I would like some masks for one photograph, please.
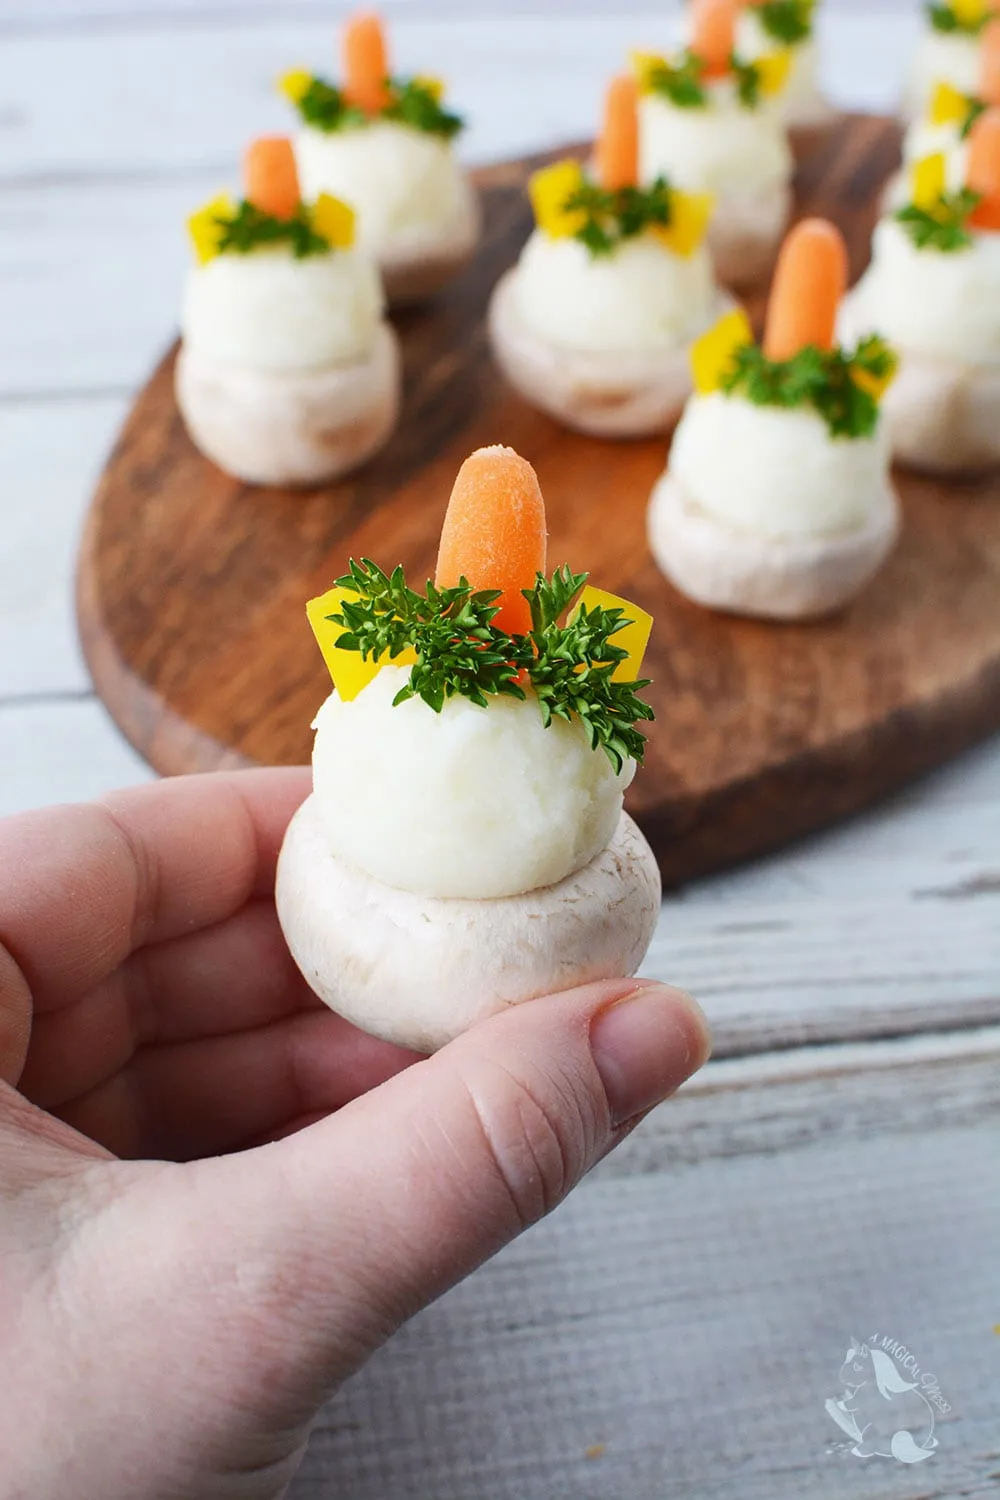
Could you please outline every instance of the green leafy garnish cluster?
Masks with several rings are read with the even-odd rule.
[[[761,74],[755,63],[742,61],[735,53],[730,55],[730,70],[736,81],[737,92],[740,103],[746,108],[756,108],[760,100],[761,86]]]
[[[408,681],[393,700],[395,705],[417,696],[439,713],[446,699],[460,695],[485,708],[491,695],[526,699],[525,679],[534,691],[546,728],[555,718],[581,721],[594,749],[602,748],[617,772],[628,757],[642,762],[646,738],[635,725],[654,716],[638,694],[650,680],[613,681],[613,673],[627,655],[611,638],[629,622],[620,608],[579,607],[562,623],[589,576],[561,567],[548,581],[540,573],[533,588],[523,592],[531,608],[532,630],[527,634],[510,634],[494,626],[499,591],[473,591],[464,577],[456,587],[439,589],[429,581],[423,595],[408,587],[401,566],[388,575],[371,560],[350,561],[349,571],[336,586],[357,596],[327,618],[346,632],[335,643],[341,649],[358,651],[365,660],[397,657],[409,647],[418,654]]]
[[[394,78],[387,80],[391,99],[377,117],[399,122],[419,131],[450,140],[462,130],[464,122],[461,117],[444,109],[431,86],[418,78]],[[313,77],[295,103],[304,122],[325,133],[366,126],[373,117],[349,104],[341,90],[319,77]]]
[[[704,62],[689,50],[684,50],[674,63],[660,58],[646,70],[643,80],[643,87],[667,98],[676,106],[682,108],[701,108],[707,105],[707,95],[703,84]]]
[[[650,187],[629,186],[615,190],[604,190],[594,183],[586,182],[568,198],[564,206],[566,212],[579,212],[586,217],[573,236],[585,244],[593,256],[610,255],[621,242],[641,235],[652,225],[669,226],[671,219],[671,190],[665,178],[659,176]]]
[[[736,350],[732,369],[722,378],[722,390],[741,395],[757,405],[790,408],[808,405],[824,420],[832,437],[857,438],[872,436],[878,420],[878,394],[895,372],[896,356],[882,339],[872,334],[861,341],[851,355],[839,347],[827,351],[810,344],[785,361],[770,361],[757,344],[747,343]]]
[[[972,246],[973,236],[968,227],[969,218],[981,200],[980,195],[968,189],[964,188],[955,192],[943,194],[934,207],[930,209],[911,203],[896,211],[895,216],[918,249],[933,249],[946,253],[958,252]]]
[[[329,241],[314,228],[309,207],[301,202],[290,219],[280,219],[263,211],[247,200],[242,200],[232,216],[219,215],[215,220],[219,227],[218,253],[232,252],[246,255],[262,245],[288,243],[295,258],[303,259],[311,255],[327,253],[331,247]]]
[[[973,96],[966,96],[967,112],[961,125],[959,134],[961,140],[967,139],[975,123],[988,107],[986,101]]]
[[[784,46],[795,46],[812,35],[815,0],[764,0],[763,4],[755,6],[754,12],[766,34]]]
[[[935,30],[947,34],[961,33],[974,37],[979,35],[991,17],[989,9],[984,7],[983,13],[978,16],[960,16],[948,3],[938,3],[932,0],[926,7],[926,13],[931,25]]]

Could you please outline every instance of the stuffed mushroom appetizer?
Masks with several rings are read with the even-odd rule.
[[[417,300],[438,290],[471,258],[481,230],[478,200],[456,158],[453,144],[464,122],[444,107],[441,81],[428,77],[400,77],[391,75],[383,26],[377,14],[361,13],[348,20],[343,35],[343,82],[337,86],[304,70],[294,70],[282,78],[280,88],[296,109],[302,123],[295,144],[300,176],[307,194],[329,193],[348,200],[357,211],[359,242],[378,262],[392,306]]]
[[[785,620],[821,616],[844,606],[873,576],[893,545],[898,529],[898,504],[889,481],[889,453],[878,402],[894,371],[894,357],[880,337],[867,337],[851,353],[834,344],[837,307],[846,283],[846,251],[840,233],[827,220],[803,220],[787,237],[778,261],[762,347],[756,346],[744,315],[730,314],[693,349],[695,391],[676,431],[667,470],[653,491],[648,518],[649,541],[659,567],[681,592],[701,604],[740,614]]]
[[[662,176],[682,191],[712,194],[716,205],[707,239],[720,281],[741,287],[759,280],[771,266],[790,212],[793,161],[780,111],[780,97],[790,69],[790,52],[786,49],[749,61],[735,51],[737,0],[694,0],[691,12],[692,40],[689,49],[673,59],[638,53],[634,61],[640,93],[639,181],[648,186]]]
[[[639,610],[597,590],[564,567],[545,578],[546,538],[543,501],[532,467],[509,448],[485,448],[471,455],[458,475],[444,522],[435,580],[422,595],[365,560],[307,610],[336,685],[315,720],[314,790],[290,823],[279,861],[276,897],[279,918],[292,955],[312,988],[330,1007],[368,1032],[421,1051],[431,1051],[489,1014],[556,989],[636,970],[646,951],[659,912],[660,884],[657,861],[621,803],[645,744],[637,724],[653,716],[638,694],[646,684],[638,675],[651,621]]]
[[[899,350],[900,372],[885,400],[885,416],[894,457],[902,463],[934,474],[961,475],[984,471],[1000,464],[1000,109],[992,106],[978,117],[968,137],[963,187],[954,192],[947,187],[947,163],[943,154],[932,155],[912,168],[910,201],[876,226],[871,264],[845,303],[840,324],[847,337],[857,337],[878,326]]]
[[[590,178],[576,160],[562,161],[535,174],[529,186],[537,224],[516,266],[503,277],[492,296],[489,321],[493,350],[508,379],[526,399],[577,430],[605,437],[625,437],[667,431],[676,421],[690,388],[688,351],[692,340],[712,324],[730,301],[716,287],[704,238],[713,205],[709,195],[680,192],[661,177],[645,189],[637,187],[637,94],[633,77],[614,79],[607,96],[604,127],[595,153],[595,175]]]
[[[399,402],[399,357],[395,336],[383,317],[383,293],[372,259],[354,247],[354,215],[348,205],[323,193],[311,204],[301,200],[290,141],[263,137],[252,144],[246,156],[246,196],[238,204],[223,195],[206,205],[188,221],[197,263],[189,274],[182,312],[182,341],[175,374],[177,400],[194,445],[228,473],[251,484],[306,486],[329,480],[360,465],[382,445],[396,424]]]
[[[995,9],[990,0],[927,0],[921,33],[911,59],[901,104],[901,113],[905,120],[918,119],[923,115],[937,86],[944,81],[963,94],[975,95],[979,72],[979,50],[983,32]]]

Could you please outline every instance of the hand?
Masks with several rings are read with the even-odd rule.
[[[0,825],[0,1079],[0,1217],[0,1497],[4,1500],[269,1500],[285,1493],[319,1406],[397,1326],[554,1206],[597,1159],[704,1061],[709,1046],[701,1013],[684,995],[642,981],[611,981],[508,1010],[425,1061],[361,1034],[319,1004],[294,968],[281,938],[271,897],[277,853],[288,818],[309,790],[308,772],[278,770],[182,779],[112,796],[102,804],[27,814]]]

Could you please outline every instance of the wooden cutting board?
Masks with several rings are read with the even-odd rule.
[[[686,602],[660,577],[645,548],[644,513],[651,486],[664,465],[664,442],[607,443],[575,436],[530,408],[507,388],[488,357],[483,319],[491,287],[515,258],[531,227],[523,184],[537,161],[514,161],[478,173],[485,206],[486,236],[475,264],[434,303],[397,320],[404,348],[405,396],[402,423],[390,446],[358,475],[308,495],[246,488],[200,457],[185,434],[172,394],[172,350],[139,397],[108,462],[89,514],[78,569],[78,613],[83,646],[98,692],[129,739],[159,772],[175,773],[246,764],[304,762],[311,751],[310,721],[331,685],[303,615],[305,600],[327,588],[353,554],[404,566],[421,583],[432,570],[440,524],[457,467],[470,450],[489,443],[511,444],[535,463],[547,502],[552,563],[565,561],[651,611],[656,620],[647,666],[657,720],[629,804],[658,853],[666,883],[675,883],[766,850],[858,809],[1000,727],[1000,480],[951,485],[898,475],[906,515],[902,541],[883,573],[847,613],[830,623],[778,626],[721,617]],[[848,116],[800,147],[796,209],[836,219],[847,235],[854,276],[864,267],[880,186],[898,160],[899,132],[884,118]]]

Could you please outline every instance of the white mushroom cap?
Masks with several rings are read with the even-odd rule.
[[[376,120],[362,127],[326,133],[308,126],[297,135],[295,150],[303,195],[310,199],[325,191],[351,204],[357,213],[359,244],[378,261],[390,302],[395,305],[436,289],[470,257],[480,235],[479,201],[448,140],[392,121]]]
[[[330,480],[359,466],[383,444],[396,424],[400,397],[399,350],[392,328],[379,323],[368,355],[356,362],[297,372],[272,373],[216,362],[182,345],[175,368],[175,387],[179,407],[194,445],[226,472],[251,484],[306,486]]]
[[[557,719],[545,728],[536,698],[496,697],[483,709],[461,695],[446,700],[439,715],[417,696],[393,707],[393,699],[409,678],[409,668],[385,665],[355,699],[344,703],[334,691],[318,713],[313,760],[315,809],[330,851],[385,885],[430,897],[501,898],[557,883],[589,863],[611,840],[635,766],[630,760],[617,775],[604,751],[592,749],[582,722]]]
[[[293,957],[312,988],[332,1009],[372,1034],[419,1051],[435,1050],[481,1019],[514,1004],[591,981],[635,973],[645,954],[659,914],[660,878],[655,858],[635,824],[623,813],[610,843],[588,864],[558,884],[522,895],[492,900],[435,899],[389,888],[331,854],[315,797],[308,799],[292,820],[280,855],[275,896],[279,919]]]
[[[862,526],[839,534],[811,534],[778,537],[738,528],[703,509],[668,470],[654,487],[647,519],[649,544],[659,567],[680,591],[698,603],[729,612],[774,619],[803,619],[821,616],[842,607],[867,584],[890,551],[899,530],[899,504],[887,480],[872,497],[869,512]]]
[[[667,432],[675,423],[692,386],[687,342],[663,349],[586,351],[555,344],[526,325],[521,316],[517,296],[518,269],[514,268],[501,279],[494,291],[489,308],[489,329],[493,352],[507,379],[528,401],[576,430],[603,437],[632,437]],[[720,317],[733,303],[723,293],[716,293],[707,307],[702,324],[690,331],[691,340]]]

